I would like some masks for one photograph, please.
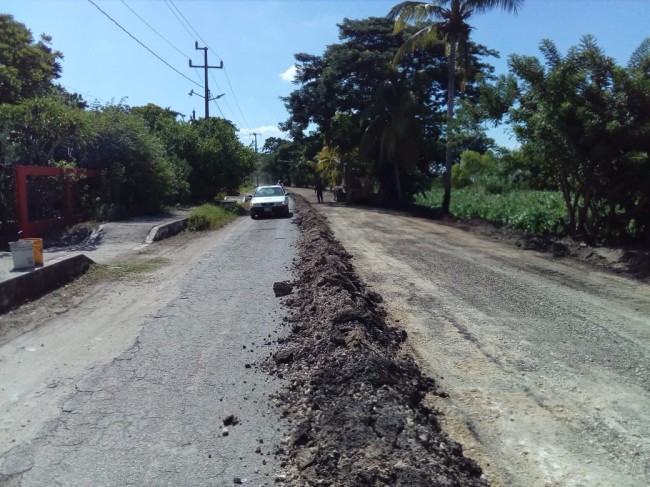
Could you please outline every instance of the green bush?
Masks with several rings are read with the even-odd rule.
[[[237,204],[227,207],[217,206],[209,204],[205,204],[191,211],[188,221],[188,229],[195,231],[199,231],[219,228],[236,219],[238,214],[246,213],[241,205]]]
[[[562,234],[564,230],[563,221],[567,222],[566,208],[561,193],[550,191],[518,190],[499,194],[493,194],[476,185],[468,188],[459,189],[452,192],[450,211],[456,217],[462,220],[480,218],[502,226],[534,233],[549,234]],[[422,196],[417,197],[416,203],[431,207],[438,207],[443,198],[443,188],[434,188]]]

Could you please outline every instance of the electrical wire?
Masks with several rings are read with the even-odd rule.
[[[202,41],[204,45],[208,45],[207,43],[193,27],[180,10],[174,3],[173,0],[165,0],[168,1],[183,19],[187,25],[198,38],[198,39]],[[218,55],[217,57],[221,60],[222,60]]]
[[[182,51],[161,34],[153,27],[132,8],[124,1],[126,0],[121,0],[121,3],[127,8],[139,19],[148,27],[155,33],[164,41],[186,59],[191,58],[187,54]],[[194,72],[200,84],[201,80],[200,75],[195,71]]]
[[[219,105],[216,100],[217,99],[214,99],[212,100],[224,119],[226,119],[226,118],[221,109]]]
[[[215,56],[222,61],[224,60],[214,51],[210,48],[208,44],[193,27],[177,6],[175,4],[173,0],[165,0],[165,3],[169,2],[182,18],[192,31]],[[246,127],[250,127],[242,111],[229,78],[226,68],[224,66],[223,70],[227,80],[233,99],[238,110]],[[234,116],[235,112],[232,109],[226,99],[225,103],[233,114]],[[217,83],[213,76],[218,89],[221,91]],[[176,16],[179,21],[178,16]],[[171,7],[167,6],[171,9]]]
[[[74,94],[75,93],[88,96],[88,97],[92,98],[96,101],[103,102],[101,103],[108,104],[108,102],[93,95],[87,92],[82,91],[74,89],[75,88],[68,86],[70,85],[65,85],[61,83],[58,83],[69,92]]]
[[[200,35],[189,23],[186,18],[178,8],[171,0],[164,0],[167,6],[177,20],[193,40],[195,40],[197,36],[203,42],[207,45]],[[210,75],[216,86],[219,92],[224,92],[220,87],[218,82],[212,71],[210,71]],[[227,100],[224,100],[226,105],[233,116],[233,118],[236,118],[236,114],[230,105]],[[222,114],[223,118],[227,118],[223,114],[219,107],[219,109]],[[189,30],[191,29],[194,33],[194,34]],[[217,57],[222,60],[218,55]]]
[[[143,47],[158,59],[174,71],[192,83],[203,88],[203,86],[185,75],[179,71],[166,61],[154,52],[148,47],[133,35],[103,10],[95,3],[91,0],[86,0],[90,3],[95,7],[110,20],[118,26],[122,30]]]
[[[207,44],[190,24],[182,13],[171,0],[164,0],[165,5],[167,6],[177,20],[188,34],[192,40],[195,40],[197,36],[207,47]],[[212,71],[210,71],[210,75],[216,86],[218,91],[222,93],[222,91]],[[235,114],[226,99],[225,104],[234,116]],[[224,119],[226,118],[217,103],[217,106]],[[194,34],[189,30],[191,29],[194,33]],[[218,55],[217,57],[222,60]]]
[[[224,73],[229,86],[233,95],[234,100],[237,107],[247,128],[250,127],[239,105],[238,101],[236,97],[229,78],[228,73],[224,67]]]
[[[181,25],[186,31],[189,35],[192,40],[196,40],[194,36],[183,22],[178,16],[174,10],[169,4],[167,0],[163,0],[165,4],[176,18]]]
[[[134,10],[123,0],[120,2],[127,8],[146,25],[164,41],[170,46],[183,56],[186,57],[188,56],[184,53],[167,39],[161,34],[145,20]]]

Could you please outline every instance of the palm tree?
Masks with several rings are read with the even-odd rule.
[[[378,160],[378,173],[384,189],[388,181],[387,174],[392,171],[393,187],[398,205],[402,205],[404,201],[401,178],[402,171],[407,172],[415,167],[417,161],[426,149],[424,133],[419,118],[422,108],[413,92],[407,89],[403,82],[393,79],[385,82],[376,89],[374,103],[361,115],[367,126],[361,140],[359,151],[362,157]]]
[[[459,52],[465,65],[468,60],[467,45],[472,27],[466,22],[474,13],[482,13],[497,8],[516,13],[525,0],[432,0],[428,2],[420,1],[405,1],[394,6],[388,14],[389,18],[396,19],[395,33],[402,31],[406,23],[413,22],[417,25],[425,22],[425,26],[409,37],[398,50],[393,60],[394,67],[404,54],[429,47],[440,42],[445,42],[447,52],[448,76],[446,146],[444,186],[445,190],[442,206],[443,212],[448,213],[450,204],[452,155],[451,131],[454,114],[454,106],[456,75]]]

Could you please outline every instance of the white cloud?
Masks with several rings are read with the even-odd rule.
[[[253,139],[253,133],[258,134],[258,148],[261,148],[264,144],[265,140],[270,137],[287,138],[287,134],[280,131],[278,127],[274,125],[266,125],[255,128],[243,129],[239,130],[239,137],[242,142],[247,145],[251,143]]]
[[[293,81],[295,78],[297,71],[296,65],[292,65],[291,67],[286,70],[286,71],[279,75],[283,80],[288,81]]]
[[[246,135],[251,134],[254,132],[262,135],[266,137],[271,136],[276,136],[280,137],[283,134],[276,125],[266,125],[255,128],[245,129],[241,129],[240,132],[242,135]]]

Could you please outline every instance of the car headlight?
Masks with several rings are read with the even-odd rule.
[[[287,202],[285,201],[281,201],[283,202],[277,202],[276,201],[275,206],[283,206],[287,205]]]
[[[249,206],[254,207],[260,207],[262,206],[261,203],[251,203],[251,205]]]

